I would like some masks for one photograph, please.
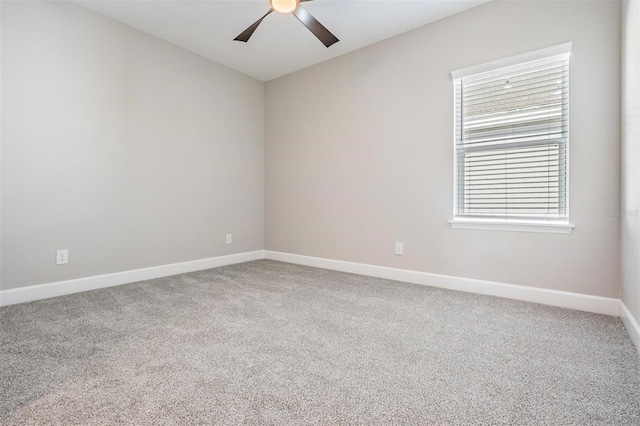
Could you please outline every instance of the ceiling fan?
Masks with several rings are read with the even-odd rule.
[[[299,7],[299,3],[313,0],[269,0],[271,8],[266,14],[250,26],[233,40],[247,42],[262,21],[274,10],[281,13],[291,13],[307,27],[327,48],[339,41],[334,35],[310,14],[304,9]]]

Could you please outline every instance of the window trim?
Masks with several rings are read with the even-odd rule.
[[[543,233],[566,234],[570,234],[575,226],[567,221],[522,220],[510,219],[496,219],[466,218],[459,218],[448,221],[452,229],[467,229],[482,230],[505,231]]]
[[[561,219],[552,219],[502,218],[498,217],[482,218],[456,217],[455,202],[453,202],[453,219],[449,221],[451,228],[458,229],[490,230],[524,232],[570,234],[575,226],[569,222],[569,216]],[[572,42],[565,43],[529,52],[458,70],[451,72],[452,82],[473,75],[493,71],[500,68],[515,66],[523,63],[535,61],[558,55],[570,54],[572,49]],[[453,125],[455,134],[456,118],[456,106],[454,101]],[[456,171],[454,166],[453,174],[454,182],[456,178]],[[456,146],[454,142],[453,148],[455,161]],[[569,189],[567,185],[567,197]],[[456,194],[454,190],[454,199]]]
[[[561,44],[521,54],[498,60],[454,71],[451,74],[453,80],[467,77],[473,75],[493,71],[500,68],[508,67],[518,65],[526,62],[530,62],[564,54],[571,54],[572,42]]]

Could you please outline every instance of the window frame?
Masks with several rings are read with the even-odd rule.
[[[457,136],[458,129],[456,129],[457,117],[456,88],[455,84],[456,80],[508,67],[513,67],[530,62],[541,60],[557,56],[571,54],[572,42],[554,46],[467,68],[455,71],[451,73],[454,92],[453,115],[453,219],[449,221],[452,228],[461,229],[494,230],[524,232],[537,232],[569,234],[575,226],[569,222],[569,176],[567,176],[565,196],[567,200],[566,207],[566,216],[559,218],[531,217],[502,217],[496,216],[478,217],[458,216],[457,207],[457,200],[459,193],[457,185],[458,162],[457,153]],[[568,158],[562,165],[568,169]],[[568,153],[568,140],[566,148]]]

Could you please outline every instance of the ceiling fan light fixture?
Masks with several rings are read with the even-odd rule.
[[[297,8],[299,4],[299,0],[270,0],[271,7],[276,11],[282,13],[291,13]]]

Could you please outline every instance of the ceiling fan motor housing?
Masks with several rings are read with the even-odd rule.
[[[299,4],[299,0],[270,0],[270,4],[273,9],[278,12],[285,13],[291,13],[297,8]]]

